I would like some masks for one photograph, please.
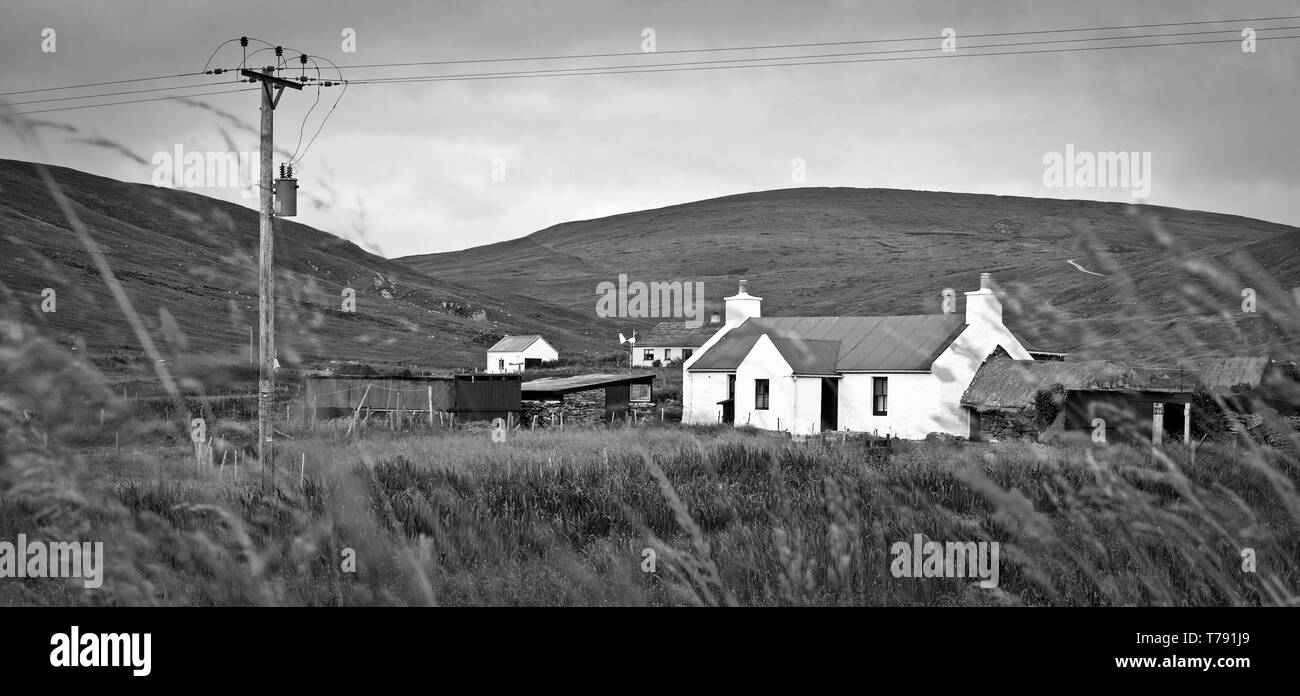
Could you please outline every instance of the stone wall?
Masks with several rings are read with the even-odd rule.
[[[1008,411],[991,411],[983,412],[978,415],[980,432],[980,438],[984,440],[994,440],[1004,441],[1012,439],[1026,438],[1035,439],[1044,429],[1038,427],[1033,416],[1035,410],[1031,409],[1016,412]],[[1054,429],[1059,429],[1060,418],[1058,418]]]
[[[526,400],[522,402],[522,426],[532,427],[535,421],[536,427],[543,427],[560,424],[560,416],[562,412],[564,423],[600,423],[605,421],[604,411],[605,405],[605,391],[603,387],[564,395],[563,401],[540,401]]]
[[[524,400],[521,404],[521,426],[526,427],[542,427],[559,426],[561,412],[565,424],[576,423],[592,424],[608,422],[605,412],[605,388],[599,388],[564,395],[563,401],[546,401]],[[651,419],[659,420],[659,407],[652,403],[630,403],[628,416],[638,422]],[[618,423],[622,423],[625,416],[619,413],[616,417]]]

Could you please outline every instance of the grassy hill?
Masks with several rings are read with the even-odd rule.
[[[276,220],[277,345],[283,365],[355,360],[432,367],[481,366],[485,348],[505,333],[544,333],[562,350],[575,353],[598,350],[603,346],[586,335],[586,316],[537,299],[481,290],[428,277],[404,265],[369,253],[353,243],[287,219]],[[219,357],[234,363],[248,363],[249,325],[257,322],[258,214],[253,210],[184,191],[121,182],[53,166],[50,173],[68,197],[167,360],[200,357],[210,364]],[[138,362],[140,345],[90,256],[30,163],[0,159],[0,317],[31,324],[102,364],[124,355]],[[356,312],[340,311],[344,287],[355,289]],[[55,312],[40,311],[44,288],[56,291]],[[486,311],[486,320],[474,321],[475,310]]]
[[[712,310],[745,277],[768,315],[906,314],[939,312],[941,289],[953,286],[960,293],[977,288],[980,272],[989,272],[1009,294],[1005,319],[1033,347],[1104,355],[1155,358],[1267,350],[1294,351],[1296,337],[1281,334],[1275,312],[1297,310],[1288,290],[1300,284],[1300,229],[1242,217],[1158,207],[1082,201],[876,189],[798,188],[743,194],[555,226],[515,240],[460,251],[401,258],[411,267],[447,280],[475,282],[550,299],[568,309],[595,317],[595,285],[625,272],[631,280],[702,280]],[[1244,288],[1256,290],[1257,313],[1241,312]],[[648,327],[655,320],[627,321],[619,328]]]

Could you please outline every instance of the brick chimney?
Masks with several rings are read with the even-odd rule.
[[[733,327],[742,323],[749,318],[757,318],[761,316],[761,302],[762,298],[750,295],[748,291],[748,281],[741,279],[739,283],[739,289],[736,295],[724,298],[725,306],[726,326]]]
[[[1002,309],[1000,301],[992,288],[992,280],[990,272],[981,273],[981,284],[979,290],[966,292],[966,321],[967,325],[984,324],[1002,325]]]

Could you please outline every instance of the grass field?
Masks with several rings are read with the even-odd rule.
[[[347,437],[341,427],[283,441],[273,491],[255,465],[199,467],[189,447],[148,444],[70,448],[50,443],[5,410],[5,493],[0,499],[0,540],[18,536],[104,541],[106,566],[103,588],[87,591],[75,580],[30,579],[0,583],[0,604],[329,605],[593,605],[989,605],[1294,605],[1300,570],[1300,509],[1294,460],[1284,452],[1259,447],[1205,444],[1192,464],[1186,450],[1173,446],[1160,455],[1120,445],[900,442],[889,462],[869,463],[851,440],[798,443],[754,431],[652,424],[513,432],[500,444],[482,426],[413,434],[369,428]],[[969,578],[913,579],[890,575],[890,545],[917,535],[936,540],[998,541],[1002,549],[999,587],[982,590]],[[1241,569],[1243,549],[1254,550],[1257,572]],[[645,572],[646,549],[654,550],[655,571]]]

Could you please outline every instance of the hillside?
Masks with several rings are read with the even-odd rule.
[[[631,280],[702,280],[711,311],[746,277],[769,315],[903,314],[939,312],[941,288],[953,286],[959,293],[977,288],[980,271],[992,272],[997,283],[1011,293],[1005,319],[1033,348],[1147,358],[1294,349],[1264,310],[1296,307],[1286,292],[1300,284],[1300,229],[1241,217],[1167,208],[1083,201],[874,189],[796,188],[745,194],[555,226],[515,240],[460,251],[400,258],[415,269],[453,281],[473,281],[551,299],[571,310],[595,315],[595,285],[625,272]],[[1257,292],[1259,313],[1241,313],[1242,289],[1249,287]],[[1199,261],[1227,272],[1218,285],[1193,265]],[[651,326],[652,320],[617,322],[622,329]],[[1157,229],[1173,238],[1162,243]]]
[[[585,335],[585,316],[531,298],[488,292],[424,276],[404,265],[370,254],[351,242],[284,218],[276,221],[277,346],[283,364],[309,364],[349,360],[446,368],[482,366],[484,349],[503,334],[545,332],[562,351],[579,352],[603,347]],[[70,200],[167,359],[223,356],[232,363],[248,363],[249,325],[257,326],[257,211],[188,192],[118,181],[52,166],[51,173]],[[62,343],[89,353],[98,362],[121,353],[138,360],[139,343],[91,259],[30,163],[0,159],[0,318],[13,318],[40,327]],[[356,290],[356,312],[340,311],[344,287]],[[55,312],[40,311],[44,288],[56,291]],[[164,311],[174,318],[181,335],[163,330]],[[474,321],[475,310],[486,311],[486,320]]]

